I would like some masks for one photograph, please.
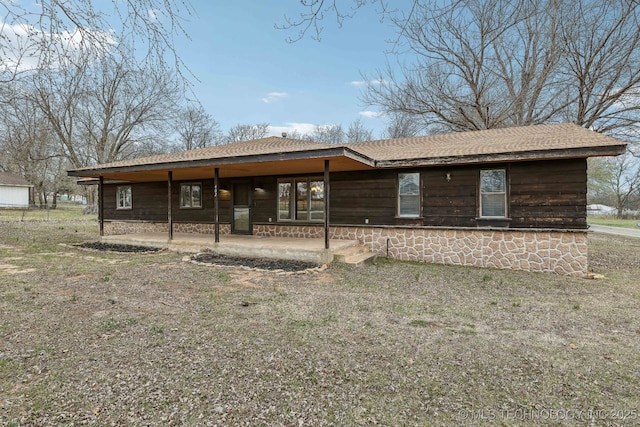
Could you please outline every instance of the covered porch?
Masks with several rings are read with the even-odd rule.
[[[285,259],[318,263],[323,264],[332,262],[335,255],[352,250],[358,246],[358,240],[330,239],[330,249],[325,248],[325,238],[300,238],[268,237],[251,235],[224,234],[219,236],[219,242],[215,241],[214,236],[210,234],[184,233],[174,233],[171,240],[166,233],[158,232],[145,232],[137,233],[101,236],[101,241],[105,243],[135,245],[153,248],[161,248],[181,252],[195,253],[205,250],[211,250],[223,255],[251,257]]]

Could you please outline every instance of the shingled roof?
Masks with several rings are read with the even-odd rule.
[[[381,167],[404,164],[408,162],[413,164],[472,163],[491,161],[507,161],[548,158],[579,157],[619,154],[623,151],[626,144],[615,139],[570,123],[530,126],[495,129],[406,138],[402,138],[353,143],[348,146],[352,149],[375,160],[376,166]]]
[[[8,173],[4,172],[0,172],[0,185],[11,186],[32,187],[30,186],[34,186],[26,180],[21,177]]]
[[[91,170],[105,168],[120,168],[130,166],[176,163],[212,159],[219,159],[282,153],[288,153],[324,149],[337,147],[336,145],[321,143],[311,141],[277,137],[265,138],[197,149],[179,152],[158,155],[109,163],[75,170]]]
[[[477,163],[587,157],[622,154],[626,148],[626,143],[576,125],[566,123],[497,129],[351,143],[343,145],[327,144],[287,138],[272,137],[206,148],[116,162],[68,171],[72,176],[95,176],[103,172],[123,173],[127,170],[177,169],[209,165],[221,166],[241,163],[272,162],[318,158],[347,158],[375,168]]]

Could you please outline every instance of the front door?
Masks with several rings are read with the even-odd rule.
[[[250,182],[237,182],[232,184],[232,234],[252,234],[251,205],[251,186]]]

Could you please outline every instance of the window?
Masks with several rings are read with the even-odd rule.
[[[398,173],[398,216],[403,217],[420,217],[420,173]]]
[[[202,208],[202,185],[199,183],[183,183],[180,187],[180,208]]]
[[[132,209],[132,194],[131,185],[125,186],[118,186],[116,190],[116,209]]]
[[[324,181],[318,177],[301,177],[299,178],[278,179],[278,221],[324,221]]]
[[[291,220],[291,192],[292,182],[279,182],[278,186],[279,188],[278,213],[278,220]]]
[[[506,217],[506,171],[503,169],[495,169],[491,170],[480,170],[480,217],[498,217],[502,218]]]

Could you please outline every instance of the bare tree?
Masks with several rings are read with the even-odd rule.
[[[106,163],[147,153],[141,149],[149,139],[154,139],[174,117],[175,108],[182,93],[181,86],[169,70],[160,66],[140,69],[131,58],[106,56],[98,61],[88,59],[76,65],[39,73],[33,77],[34,91],[33,100],[44,114],[66,157],[75,168],[98,163]]]
[[[178,145],[176,148],[180,150],[188,150],[207,147],[213,145],[219,145],[224,143],[223,135],[219,124],[204,110],[202,106],[188,105],[178,115],[176,127],[178,136]]]
[[[400,38],[413,58],[412,64],[400,65],[398,72],[389,66],[372,80],[385,82],[370,86],[363,99],[369,104],[380,106],[388,112],[398,111],[421,116],[431,123],[429,132],[471,130],[535,124],[561,121],[571,121],[599,131],[637,138],[636,126],[640,121],[640,35],[637,29],[640,21],[640,3],[626,0],[561,2],[556,0],[481,0],[457,1],[445,6],[432,2],[415,0],[410,17],[395,18]]]
[[[346,135],[346,141],[349,142],[368,141],[373,139],[373,131],[365,128],[360,118],[350,123]]]
[[[388,139],[407,137],[419,136],[426,128],[426,124],[422,123],[421,116],[408,114],[403,112],[391,112],[386,114],[387,120],[387,125],[383,133],[383,138],[390,138]]]
[[[0,3],[0,54],[3,59],[0,69],[0,78],[3,82],[12,80],[22,73],[36,70],[58,68],[73,61],[78,51],[96,51],[103,55],[112,55],[115,47],[124,46],[147,53],[141,59],[156,63],[172,57],[179,73],[183,65],[174,47],[174,37],[187,35],[182,20],[194,12],[188,2],[179,0],[147,0],[102,2],[98,3],[85,0],[43,0],[36,2],[22,2],[8,1]]]
[[[374,5],[378,6],[378,11],[382,19],[392,13],[397,11],[396,9],[388,10],[388,2],[384,0],[348,0],[341,1],[337,0],[305,0],[300,2],[303,9],[297,17],[284,16],[284,23],[276,24],[277,29],[289,30],[296,29],[297,31],[296,35],[288,37],[288,42],[295,42],[304,38],[307,33],[311,32],[311,38],[320,41],[321,35],[323,29],[321,23],[327,14],[333,17],[340,28],[346,19],[352,18],[360,7],[368,5]]]
[[[0,169],[11,172],[23,177],[34,185],[35,193],[38,197],[41,208],[48,205],[47,194],[51,191],[53,183],[61,178],[59,171],[55,167],[60,161],[62,157],[51,138],[56,136],[50,132],[49,124],[38,108],[21,94],[24,85],[18,82],[9,83],[10,88],[4,87],[14,93],[12,103],[0,109]]]
[[[400,66],[400,77],[389,67],[375,79],[385,84],[370,85],[363,99],[369,104],[382,106],[386,111],[396,111],[423,116],[432,123],[431,131],[458,131],[543,123],[555,119],[568,103],[565,93],[566,81],[558,79],[560,51],[557,7],[554,0],[535,2],[528,0],[475,0],[444,6],[430,2],[417,2],[409,21],[395,20],[410,51],[416,59],[414,64]]]
[[[107,57],[101,62],[99,67],[92,68],[87,83],[78,116],[79,134],[87,136],[89,145],[89,156],[92,162],[105,163],[147,154],[141,150],[144,141],[155,140],[160,136],[169,132],[171,122],[177,113],[176,106],[182,95],[181,86],[171,71],[160,66],[139,69],[130,57],[120,61]]]
[[[261,123],[259,124],[250,125],[248,124],[239,124],[230,129],[226,137],[226,142],[228,143],[244,141],[263,138],[267,136],[269,132],[269,123]]]
[[[304,140],[308,140],[309,139],[307,134],[304,134],[297,130],[298,129],[293,129],[293,130],[282,133],[284,137],[292,139]]]
[[[307,135],[305,139],[308,139],[312,141],[333,144],[340,144],[344,143],[345,139],[345,133],[343,129],[341,123],[337,125],[316,125],[311,133]]]
[[[601,197],[608,197],[614,201],[618,218],[622,218],[626,210],[630,208],[630,202],[640,194],[640,160],[629,153],[614,158],[607,158],[591,159],[589,166],[590,168],[589,187],[592,192],[597,194]]]
[[[575,99],[567,110],[565,118],[585,127],[590,128],[627,139],[638,140],[637,126],[640,122],[640,30],[640,2],[627,0],[599,1],[580,1],[572,5],[563,18],[563,46],[566,53],[566,73],[570,80],[572,93]]]

